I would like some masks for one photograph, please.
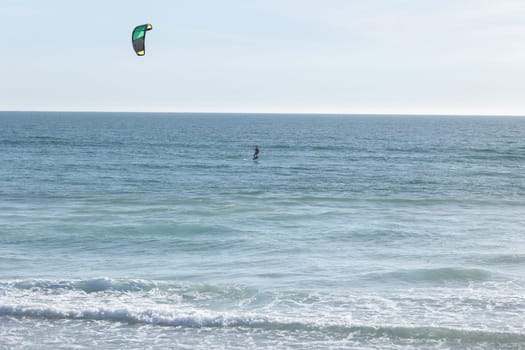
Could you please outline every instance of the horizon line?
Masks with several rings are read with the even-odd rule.
[[[138,114],[142,113],[161,114],[214,114],[218,115],[233,114],[260,115],[298,115],[327,116],[420,116],[467,117],[525,117],[525,114],[509,114],[505,113],[501,114],[477,113],[456,113],[446,112],[442,113],[432,112],[394,112],[390,113],[378,112],[322,112],[318,111],[312,112],[288,111],[207,111],[203,110],[183,111],[168,111],[140,110],[136,111],[126,110],[74,110],[32,109],[12,109],[0,109],[0,113],[87,113],[117,113]]]

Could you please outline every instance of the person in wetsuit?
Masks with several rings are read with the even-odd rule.
[[[256,145],[255,148],[255,152],[254,150],[253,160],[254,160],[258,159],[259,151],[258,147]]]

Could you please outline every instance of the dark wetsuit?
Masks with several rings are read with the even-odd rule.
[[[257,159],[259,154],[259,150],[257,146],[256,145],[255,150],[253,157],[253,160],[256,160]]]

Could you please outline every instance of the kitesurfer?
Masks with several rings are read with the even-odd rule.
[[[258,159],[259,151],[258,147],[256,145],[255,148],[255,152],[254,150],[253,160],[254,160]]]

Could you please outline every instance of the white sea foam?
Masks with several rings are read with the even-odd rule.
[[[329,329],[348,332],[356,328],[433,329],[446,329],[473,332],[483,332],[522,335],[521,312],[525,312],[524,287],[506,283],[482,283],[461,289],[435,288],[416,289],[409,291],[392,291],[388,293],[368,293],[364,295],[354,293],[340,294],[275,291],[257,291],[242,286],[177,284],[158,281],[132,280],[103,279],[54,281],[46,280],[19,280],[0,282],[0,316],[79,320],[94,320],[180,327],[251,327],[267,329]]]

